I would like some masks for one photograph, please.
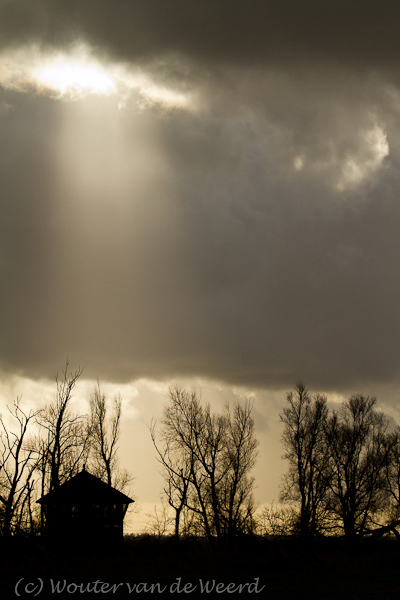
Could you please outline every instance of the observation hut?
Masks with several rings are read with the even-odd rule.
[[[129,504],[135,501],[88,472],[84,469],[57,489],[45,495],[37,501],[43,507],[45,520],[44,525],[44,535],[49,542],[109,546],[123,541],[123,521]]]

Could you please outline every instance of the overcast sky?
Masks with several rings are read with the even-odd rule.
[[[233,385],[256,391],[265,399],[268,391],[288,389],[300,378],[314,389],[335,393],[391,389],[390,402],[397,403],[399,382],[400,212],[400,49],[398,1],[244,0],[0,0],[0,41],[1,315],[0,358],[4,381],[19,377],[41,382],[52,377],[69,355],[71,363],[85,367],[85,376],[126,386],[134,381],[207,380],[231,390]]]

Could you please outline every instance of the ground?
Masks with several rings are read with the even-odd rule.
[[[376,544],[364,544],[355,549],[348,549],[342,540],[322,540],[307,548],[297,540],[273,540],[257,539],[243,540],[240,545],[230,550],[212,551],[204,541],[185,541],[177,547],[171,539],[160,540],[149,537],[131,537],[125,539],[123,546],[117,549],[47,549],[37,540],[12,540],[12,544],[2,544],[1,583],[3,599],[28,598],[114,598],[119,600],[130,598],[240,598],[249,597],[281,600],[303,598],[319,600],[393,599],[400,597],[400,581],[398,575],[400,563],[400,545],[394,540],[382,540]]]

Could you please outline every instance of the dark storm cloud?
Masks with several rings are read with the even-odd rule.
[[[4,49],[32,43],[65,48],[76,39],[88,42],[104,57],[143,64],[156,82],[196,94],[192,108],[167,113],[155,105],[139,111],[132,97],[120,113],[110,98],[69,103],[3,90],[0,97],[2,209],[2,317],[1,356],[3,366],[36,376],[51,375],[66,357],[87,366],[87,374],[118,380],[143,377],[205,376],[248,385],[290,385],[300,377],[315,387],[343,387],[397,379],[400,332],[397,312],[400,293],[399,183],[400,147],[398,74],[396,62],[400,49],[396,28],[397,3],[337,2],[195,2],[185,1],[101,2],[35,2],[1,2],[0,35]]]
[[[400,49],[397,27],[400,9],[396,1],[385,0],[381,2],[337,0],[333,2],[322,2],[318,0],[231,0],[227,1],[203,0],[132,0],[128,2],[124,0],[36,0],[2,0],[0,8],[0,37],[3,45],[26,43],[39,39],[41,43],[57,45],[70,42],[76,36],[82,37],[102,50],[128,60],[151,58],[170,52],[177,52],[199,61],[213,64],[217,61],[251,64],[264,64],[305,59],[313,62],[328,58],[349,63],[396,65]]]
[[[318,176],[283,172],[278,146],[288,148],[285,131],[255,130],[259,122],[175,115],[157,124],[156,132],[162,152],[158,158],[151,153],[155,126],[141,124],[140,151],[151,156],[154,179],[135,170],[135,151],[128,160],[122,187],[107,190],[108,174],[98,173],[99,182],[91,197],[84,185],[73,180],[51,181],[58,169],[53,159],[57,146],[57,106],[41,98],[28,111],[33,120],[26,140],[21,116],[27,109],[21,96],[8,117],[7,131],[15,137],[12,174],[4,166],[1,179],[8,181],[5,229],[2,238],[7,264],[7,290],[4,297],[5,335],[2,339],[4,361],[34,372],[52,368],[68,353],[106,377],[119,378],[200,374],[248,384],[285,383],[301,376],[318,384],[333,385],[367,377],[380,378],[393,377],[397,368],[395,349],[399,341],[396,312],[400,280],[397,267],[400,247],[397,229],[399,213],[397,195],[387,190],[397,185],[395,171],[384,185],[364,188],[364,194],[350,192],[340,197]],[[106,144],[108,128],[82,130],[80,121],[70,120],[69,133],[77,147],[101,147],[95,158],[81,156],[85,169],[105,165],[111,156]],[[137,132],[139,117],[124,116],[126,137]],[[73,117],[79,106],[69,105]]]

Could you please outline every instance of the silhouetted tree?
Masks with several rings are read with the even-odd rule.
[[[157,444],[157,435],[156,424],[152,423],[150,430],[153,443],[158,455],[158,459],[162,466],[162,471],[164,479],[164,486],[163,490],[169,505],[174,512],[174,535],[177,540],[180,535],[181,515],[187,504],[188,491],[192,466],[191,462],[186,460],[186,458],[179,448],[169,436],[167,428],[162,429],[162,448]],[[155,521],[158,522],[159,513],[155,512]],[[166,515],[165,505],[163,505],[163,515]]]
[[[391,462],[394,437],[388,433],[389,422],[385,415],[375,410],[376,399],[359,395],[355,395],[343,403],[341,409],[329,418],[326,429],[332,475],[330,482],[331,497],[330,508],[332,512],[341,522],[347,539],[351,541],[364,534],[372,524],[374,515],[388,506],[389,497],[385,475]]]
[[[295,507],[289,505],[279,506],[269,505],[271,506],[266,506],[256,515],[256,530],[259,535],[275,537],[288,536],[297,532],[298,524],[298,513]]]
[[[71,405],[73,389],[82,373],[80,368],[73,372],[69,372],[68,360],[61,378],[57,375],[56,380],[56,400],[39,413],[38,422],[40,429],[36,444],[39,454],[37,469],[41,474],[41,496],[56,489],[63,483],[79,472],[87,462],[89,450],[90,433],[89,424],[87,416],[75,413]],[[41,510],[41,522],[42,528],[44,523],[43,507]]]
[[[146,516],[147,518],[145,532],[158,537],[159,538],[168,534],[170,529],[173,518],[169,512],[167,505],[163,501],[161,507],[156,505],[151,513],[147,513]]]
[[[325,504],[331,475],[326,441],[325,430],[328,416],[327,401],[326,397],[317,394],[312,399],[304,383],[298,382],[295,387],[295,391],[286,393],[287,406],[280,417],[284,425],[282,440],[285,451],[284,458],[289,462],[289,470],[285,476],[281,497],[282,501],[294,501],[299,507],[299,531],[301,536],[306,537],[313,536],[321,529],[325,514]]]
[[[2,521],[2,533],[5,538],[28,528],[24,526],[26,521],[29,528],[33,528],[33,518],[31,508],[31,496],[33,484],[32,477],[37,456],[34,448],[29,444],[27,439],[28,427],[39,413],[39,411],[24,412],[20,405],[21,398],[17,398],[9,412],[16,427],[8,430],[1,416],[0,421],[1,432],[0,439],[0,500],[2,507],[1,513]]]
[[[252,531],[254,524],[253,516],[255,508],[253,500],[252,491],[254,484],[254,478],[249,475],[256,462],[258,442],[255,437],[254,422],[252,415],[252,405],[248,400],[243,403],[235,402],[232,412],[227,404],[225,409],[226,429],[226,442],[223,460],[227,467],[226,474],[222,481],[220,497],[221,518],[224,534],[230,540],[237,532]]]
[[[229,539],[232,535],[245,530],[251,521],[254,510],[252,499],[253,479],[248,476],[255,462],[257,443],[254,436],[254,424],[251,414],[251,404],[246,400],[243,406],[238,402],[235,406],[232,414],[227,406],[222,414],[212,413],[210,406],[202,403],[196,391],[189,392],[177,385],[169,390],[169,401],[165,407],[158,442],[155,425],[152,429],[152,437],[165,472],[167,497],[170,504],[175,510],[175,534],[178,535],[180,514],[187,510],[197,515],[204,533],[213,544],[214,534],[219,542]]]
[[[212,537],[211,528],[203,497],[203,488],[204,476],[201,472],[197,449],[199,438],[199,431],[203,425],[203,413],[200,401],[195,391],[189,392],[178,386],[169,388],[169,403],[165,406],[159,434],[160,442],[157,441],[156,423],[151,426],[151,435],[161,463],[163,467],[165,483],[164,489],[168,502],[175,512],[175,537],[179,537],[181,512],[189,505],[189,493],[190,495],[190,509],[203,516],[203,525],[206,535],[210,538]]]
[[[385,481],[387,492],[389,496],[390,506],[388,512],[388,521],[397,521],[400,517],[400,428],[399,427],[392,433],[391,448],[391,452],[390,457],[385,466]]]
[[[106,397],[102,392],[98,383],[90,400],[90,460],[92,473],[106,481],[109,485],[120,489],[121,491],[127,487],[131,479],[129,473],[125,470],[120,469],[117,455],[122,407],[122,399],[120,395],[116,395],[113,400],[111,413],[109,412]]]

